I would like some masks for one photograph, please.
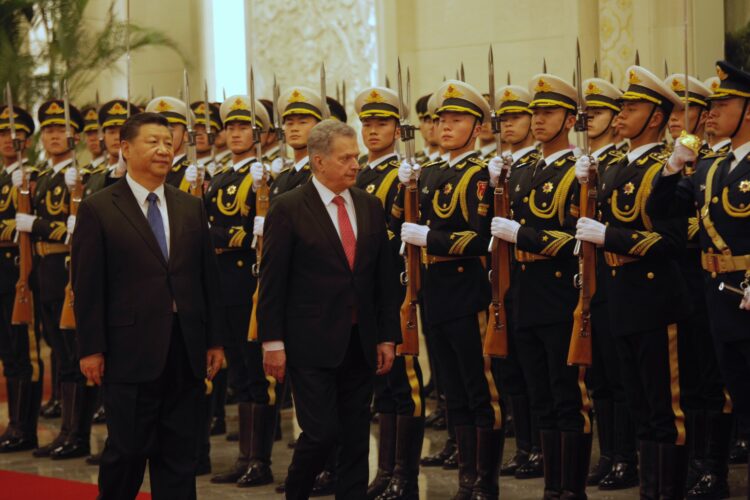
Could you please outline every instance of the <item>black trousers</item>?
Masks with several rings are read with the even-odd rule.
[[[483,355],[479,321],[477,315],[470,315],[442,323],[430,325],[430,331],[433,336],[433,346],[441,371],[445,376],[442,382],[445,392],[448,418],[452,426],[475,426],[481,428],[500,428],[504,419],[498,390],[492,373],[490,360]]]
[[[679,329],[676,323],[621,337],[616,337],[616,346],[622,362],[623,379],[638,430],[637,435],[640,440],[680,445],[684,445],[686,437],[685,419],[681,404],[680,363],[680,342]]]
[[[198,446],[202,434],[201,427],[204,398],[204,381],[195,377],[190,366],[177,318],[175,318],[166,364],[163,372],[157,380],[141,383],[105,383],[103,392],[108,435],[102,456],[99,474],[99,500],[122,499],[134,499],[142,483],[146,465],[148,461],[152,497],[156,500],[195,500],[195,474]]]
[[[358,500],[366,497],[368,478],[369,432],[370,422],[370,403],[373,393],[373,370],[369,365],[362,350],[358,330],[354,326],[345,357],[341,365],[333,369],[288,365],[288,375],[290,379],[298,420],[302,431],[297,442],[286,481],[286,499],[307,499],[315,478],[322,469],[331,452],[338,445],[336,500],[347,499]]]
[[[61,382],[80,383],[85,382],[85,377],[81,374],[77,352],[74,330],[60,330],[59,324],[63,303],[62,299],[55,301],[45,301],[40,304],[40,311],[45,338],[50,344],[57,366]]]
[[[12,325],[11,323],[15,292],[0,294],[0,359],[3,365],[3,373],[6,378],[15,378],[34,381],[42,380],[44,366],[40,356],[40,349],[36,330],[33,325]]]
[[[520,361],[529,389],[531,412],[540,430],[556,430],[570,432],[591,432],[590,413],[590,405],[584,380],[585,368],[567,366],[567,356],[572,328],[572,322],[524,328],[518,328],[516,342]]]
[[[516,345],[516,333],[514,329],[513,306],[511,301],[505,300],[505,308],[507,323],[507,328],[508,354],[506,358],[493,358],[493,365],[497,367],[496,371],[498,375],[497,382],[504,396],[510,397],[527,396],[528,392],[527,384],[523,372],[518,355],[518,349]]]
[[[750,421],[750,340],[722,341],[719,335],[714,335],[714,343],[719,365],[721,369],[724,381],[732,399],[733,411],[742,422]],[[750,325],[740,325],[739,328],[746,328]]]
[[[391,371],[385,375],[376,377],[374,385],[374,409],[379,413],[387,413],[419,417],[425,415],[423,379],[420,365],[417,356],[396,356]]]

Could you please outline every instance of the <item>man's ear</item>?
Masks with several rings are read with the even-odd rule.
[[[130,154],[130,143],[127,141],[121,141],[121,145],[120,146],[123,158],[128,161]]]

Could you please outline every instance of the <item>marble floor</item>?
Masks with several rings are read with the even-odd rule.
[[[56,461],[48,459],[34,459],[29,452],[0,456],[0,469],[4,469],[72,480],[95,483],[97,479],[97,469],[84,463],[83,459]],[[197,479],[198,498],[202,500],[216,499],[281,498],[271,486],[247,489],[242,489],[229,485],[214,485],[209,482],[210,476],[202,476]],[[454,493],[457,485],[457,472],[433,468],[422,468],[420,476],[421,499],[450,499]],[[298,432],[290,409],[282,413],[283,440],[276,443],[273,453],[273,468],[276,479],[282,481],[292,454],[286,444],[291,435]],[[519,480],[501,478],[501,499],[535,500],[541,497],[543,483],[541,479]],[[234,461],[237,451],[237,444],[226,441],[224,435],[212,438],[212,459],[214,471],[221,471],[228,468]],[[744,465],[736,465],[729,471],[733,498],[746,498],[747,488]],[[588,494],[590,499],[628,499],[637,498],[637,489],[614,492],[601,492],[589,487]],[[446,433],[427,430],[423,454],[433,451],[442,446]],[[40,442],[45,443],[52,439],[59,424],[59,419],[53,420],[40,419]],[[371,436],[371,450],[370,461],[371,477],[375,475],[377,446],[377,426],[373,425]],[[104,425],[95,425],[92,441],[96,452],[103,444],[106,432]],[[237,406],[227,406],[228,428],[236,428]],[[507,459],[514,451],[514,443],[511,439],[506,442],[505,453]],[[0,412],[0,422],[6,422],[5,404]],[[148,492],[148,477],[142,489]]]

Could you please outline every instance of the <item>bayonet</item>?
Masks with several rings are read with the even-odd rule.
[[[326,75],[324,62],[322,62],[320,69],[320,87],[322,106],[322,116],[324,120],[330,118],[330,110],[328,106],[327,100],[326,87]]]
[[[464,82],[466,81],[465,77],[465,73],[464,66],[463,62],[461,62],[460,67],[460,79],[463,83]]]
[[[261,135],[262,131],[258,124],[257,120],[255,92],[254,71],[252,65],[250,68],[250,99],[252,127],[256,154],[256,161],[262,162],[262,150]]]
[[[342,98],[341,103],[344,108],[346,108],[346,98],[347,100],[346,91],[346,82],[344,79],[342,82]]]
[[[281,112],[278,106],[278,102],[280,97],[280,89],[277,83],[276,77],[274,74],[273,87],[273,94],[274,126],[279,142],[279,156],[283,162],[283,167],[286,167],[287,163],[287,151],[286,140],[281,117]]]
[[[183,69],[183,89],[182,94],[186,110],[187,132],[188,139],[187,150],[187,157],[189,165],[195,165],[198,170],[198,177],[191,187],[194,193],[200,194],[199,188],[202,184],[204,175],[203,166],[198,165],[196,160],[195,139],[196,134],[195,129],[194,117],[190,105],[190,93],[187,69]]]
[[[490,108],[491,108],[490,113],[492,131],[495,137],[496,145],[496,153],[498,156],[502,154],[500,117],[497,113],[497,105],[495,95],[495,80],[494,57],[492,45],[490,45],[488,56],[489,91],[488,89]]]
[[[509,71],[507,73],[507,80],[506,78],[507,85],[511,85],[511,75]]]
[[[97,124],[97,138],[100,146],[101,154],[105,156],[105,161],[107,161],[108,151],[107,153],[104,137],[102,128],[100,123]],[[97,116],[97,122],[98,122],[98,116],[100,108],[100,98],[98,88],[95,94],[95,105]]]
[[[547,67],[546,58],[543,58],[543,68],[542,72],[546,74],[547,72]]]
[[[575,128],[577,132],[581,133],[584,147],[584,155],[590,155],[588,132],[587,134],[588,122],[588,116],[584,97],[581,64],[580,44],[577,38],[576,45],[576,65],[574,79],[577,92],[578,103],[577,110],[577,118]]]
[[[595,78],[599,78],[598,62],[597,60],[594,61],[593,74]]]
[[[336,100],[339,102],[341,102],[341,97],[339,85],[337,82],[335,86],[336,90]]]
[[[204,112],[205,128],[208,142],[210,146],[210,160],[212,164],[216,167],[215,158],[215,149],[214,145],[215,141],[215,135],[212,130],[210,116],[210,106],[208,98],[208,91],[207,82],[204,78],[204,98],[203,102],[204,108]]]
[[[150,100],[153,100],[155,97],[155,90],[153,85],[151,85],[150,90]]]
[[[670,75],[668,65],[666,58],[664,60],[664,78],[666,78]]]
[[[386,73],[385,80],[385,84],[386,88],[391,88],[391,84],[389,78],[389,77]]]
[[[68,89],[67,80],[64,80],[62,85],[63,87],[64,112],[65,128],[66,137],[68,149],[72,154],[72,165],[78,173],[78,166],[75,153],[75,138],[72,129],[70,110],[69,94]]]
[[[226,101],[226,92],[224,87],[222,87],[222,98],[223,96],[222,102],[225,101]]]
[[[636,49],[635,60],[635,64],[636,66],[640,66],[640,60],[639,51],[640,50]]]
[[[131,70],[130,36],[130,0],[126,0],[126,35],[125,33],[126,41],[126,110],[128,119],[131,115],[131,96],[130,92]]]
[[[684,61],[684,98],[685,102],[684,115],[684,129],[686,134],[691,134],[689,127],[689,65],[688,42],[689,28],[688,24],[689,20],[688,9],[688,0],[684,0],[683,4],[684,12],[684,28],[683,39]]]

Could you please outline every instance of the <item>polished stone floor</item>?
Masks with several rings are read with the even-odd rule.
[[[72,480],[95,483],[97,479],[97,469],[84,463],[83,459],[63,461],[53,461],[49,459],[34,459],[29,452],[0,456],[0,468]],[[200,500],[217,499],[282,498],[273,491],[273,486],[248,489],[242,489],[226,485],[214,485],[209,482],[210,475],[197,478],[198,496]],[[457,472],[432,468],[423,468],[420,477],[421,499],[450,499],[455,491],[457,483]],[[285,410],[282,415],[283,440],[276,443],[273,454],[273,469],[277,480],[283,480],[292,453],[285,445],[293,433],[298,432],[290,410]],[[501,478],[501,499],[535,500],[541,497],[542,479],[520,480]],[[237,444],[227,442],[223,436],[212,437],[212,458],[214,471],[222,471],[233,463],[237,450]],[[731,466],[730,478],[733,498],[746,498],[747,488],[744,465]],[[615,492],[603,492],[589,488],[588,493],[590,499],[628,499],[637,498],[637,489]],[[426,434],[423,455],[442,446],[445,433],[429,430]],[[45,443],[52,439],[60,420],[41,420],[40,422],[40,442]],[[370,464],[371,478],[376,471],[377,424],[372,427]],[[93,445],[97,451],[103,444],[106,432],[104,425],[94,425]],[[228,427],[236,428],[236,406],[227,406]],[[514,443],[511,438],[506,444],[505,451],[506,459],[514,452]],[[6,422],[4,403],[0,412],[0,422]],[[143,490],[148,491],[147,478]]]

